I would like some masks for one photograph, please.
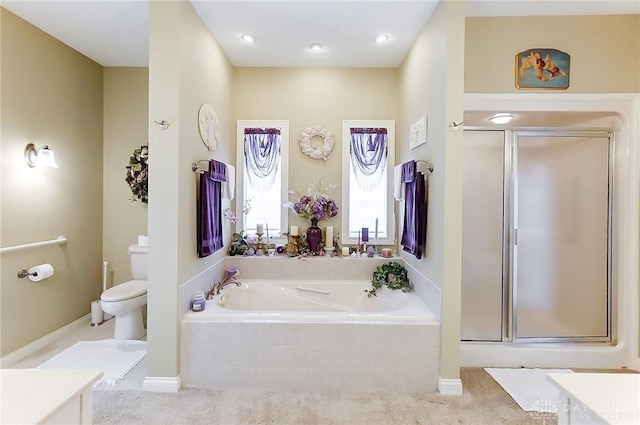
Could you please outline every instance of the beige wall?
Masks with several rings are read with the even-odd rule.
[[[103,260],[109,262],[108,286],[116,285],[131,279],[129,256],[127,252],[128,245],[137,242],[137,235],[147,234],[147,205],[138,201],[132,202],[132,193],[126,181],[126,167],[134,150],[148,144],[148,68],[124,68],[106,67],[104,71],[104,110],[103,123],[104,133],[103,153],[104,157],[103,184]]]
[[[465,61],[465,93],[501,93],[518,92],[514,85],[515,67],[515,55],[524,50],[537,47],[558,49],[570,54],[570,86],[565,92],[593,93],[640,92],[640,15],[610,15],[604,16],[512,17],[466,18]]]
[[[322,177],[326,184],[341,184],[342,124],[342,120],[388,119],[397,121],[399,117],[398,69],[391,69],[263,68],[237,68],[234,75],[233,110],[234,120],[255,120],[278,119],[289,120],[290,145],[289,154],[289,188],[301,192],[306,192],[308,187],[317,184]],[[315,160],[301,152],[298,140],[304,129],[319,124],[334,135],[335,146],[326,161]],[[310,223],[290,211],[288,224],[308,227]],[[322,226],[332,225],[339,230],[342,214],[322,222]],[[341,209],[341,191],[340,186],[332,195]]]
[[[96,296],[96,286],[101,280],[102,234],[102,67],[0,7],[2,40],[1,84],[2,146],[1,243],[3,247],[51,239],[63,234],[69,239],[66,245],[35,248],[1,255],[1,344],[0,355],[4,356],[78,319],[90,311],[90,303]],[[23,162],[23,150],[28,141],[40,146],[48,143],[54,151],[60,169],[30,168]],[[40,283],[16,278],[17,271],[42,263],[52,263],[56,275]]]
[[[400,90],[402,102],[402,122],[397,131],[399,140],[406,141],[398,147],[398,164],[413,159],[426,160],[434,164],[435,169],[428,182],[428,197],[427,240],[426,253],[421,260],[403,253],[403,258],[442,290],[441,364],[440,377],[444,379],[459,379],[460,302],[462,178],[462,145],[461,132],[448,131],[448,122],[461,120],[463,111],[464,17],[464,2],[441,2],[416,40],[401,68]],[[428,116],[428,130],[427,143],[410,150],[407,142],[410,125],[424,115]],[[403,203],[399,206],[398,223],[402,223]]]
[[[150,167],[148,225],[150,245],[149,250],[148,328],[148,355],[147,376],[152,377],[176,377],[179,373],[179,286],[204,271],[223,258],[226,253],[225,248],[204,259],[198,259],[196,248],[196,177],[191,168],[191,162],[212,157],[230,163],[235,154],[231,126],[231,105],[232,67],[210,34],[188,2],[154,2],[150,2],[149,79],[149,115]],[[200,139],[197,124],[198,110],[203,103],[208,103],[216,110],[221,124],[221,136],[218,148],[210,154]],[[163,131],[152,120],[165,120],[170,123],[169,128]],[[154,173],[152,166],[163,171]],[[225,222],[225,233],[229,230]]]

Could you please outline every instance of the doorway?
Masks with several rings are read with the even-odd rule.
[[[532,129],[510,130],[469,129],[465,127],[464,138],[462,308],[461,337],[463,341],[522,342],[611,342],[611,235],[613,172],[613,132],[599,130]]]

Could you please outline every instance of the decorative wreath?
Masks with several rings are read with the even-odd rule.
[[[207,104],[202,104],[198,113],[198,118],[199,130],[202,141],[209,151],[212,151],[216,149],[218,145],[218,139],[220,131],[220,125],[218,117],[213,107]]]
[[[302,153],[303,153],[309,156],[313,159],[321,159],[325,161],[327,156],[331,153],[334,145],[334,140],[331,132],[319,125],[305,128],[300,137],[299,142]],[[323,145],[319,147],[312,147],[311,140],[317,136],[323,139]]]
[[[378,290],[385,286],[392,290],[400,289],[404,292],[410,292],[413,288],[413,284],[409,281],[407,269],[399,263],[394,261],[392,261],[376,267],[373,272],[371,281],[373,289],[364,291],[369,297],[373,296],[377,296],[377,290]]]
[[[149,155],[148,145],[144,145],[139,148],[134,150],[133,154],[130,158],[130,163],[126,166],[127,172],[125,180],[129,186],[134,196],[130,201],[135,201],[139,200],[147,205],[148,201],[148,153]]]

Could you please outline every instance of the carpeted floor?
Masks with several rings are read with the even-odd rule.
[[[378,393],[267,392],[250,390],[222,391],[195,389],[186,389],[174,394],[133,391],[94,391],[93,424],[162,425],[204,424],[217,425],[389,425],[401,424],[422,425],[430,424],[437,425],[551,425],[557,423],[556,416],[548,413],[524,412],[510,397],[482,368],[462,368],[461,373],[464,389],[464,396],[444,396],[437,393],[386,394],[383,389]]]

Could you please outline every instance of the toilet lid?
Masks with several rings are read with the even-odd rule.
[[[147,280],[131,280],[117,285],[105,291],[101,296],[101,300],[109,302],[117,301],[121,301],[137,297],[146,294],[147,290]]]

